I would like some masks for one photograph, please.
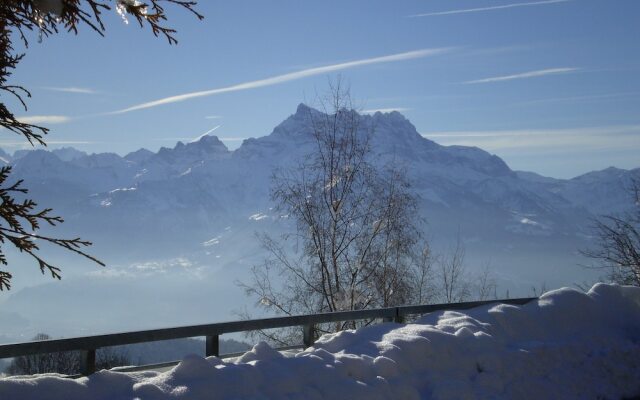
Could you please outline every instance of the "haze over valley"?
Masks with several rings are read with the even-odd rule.
[[[273,169],[293,167],[314,148],[308,115],[319,115],[318,111],[302,103],[267,135],[247,140],[231,152],[213,133],[154,152],[143,149],[122,156],[112,153],[86,153],[70,147],[48,150],[0,152],[3,162],[14,166],[14,179],[24,179],[34,200],[51,207],[67,221],[55,229],[55,235],[80,236],[94,242],[91,252],[108,265],[103,269],[79,258],[47,248],[54,260],[64,268],[60,283],[40,274],[27,259],[11,252],[9,256],[24,263],[9,292],[1,292],[0,325],[4,326],[2,341],[22,341],[43,330],[57,337],[237,319],[237,313],[247,309],[253,312],[254,299],[246,297],[236,281],[248,281],[251,266],[260,264],[266,255],[255,235],[268,232],[275,237],[296,228],[288,216],[276,211],[269,197]],[[418,133],[410,121],[397,111],[358,115],[362,126],[373,126],[372,157],[379,166],[392,162],[405,168],[419,200],[419,212],[426,219],[425,238],[439,254],[450,252],[458,236],[466,250],[466,265],[472,275],[488,268],[497,282],[497,297],[531,296],[539,290],[595,282],[605,271],[583,268],[591,262],[578,252],[592,246],[592,222],[599,215],[629,211],[633,205],[626,188],[632,178],[640,179],[640,169],[626,170],[611,167],[565,180],[546,177],[530,172],[512,170],[501,158],[476,147],[442,145]],[[55,310],[74,310],[61,314]]]

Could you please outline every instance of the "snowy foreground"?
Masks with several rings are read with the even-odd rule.
[[[169,372],[121,373],[103,370],[89,377],[75,380],[48,375],[25,378],[8,378],[0,380],[0,399],[141,399],[451,399],[499,398],[508,399],[622,399],[640,396],[640,288],[597,284],[587,294],[571,289],[563,289],[547,293],[538,300],[521,307],[504,305],[486,306],[463,312],[438,312],[423,317],[415,323],[403,325],[388,323],[322,337],[314,346],[292,357],[285,357],[262,342],[234,362],[226,362],[214,357],[189,356]]]

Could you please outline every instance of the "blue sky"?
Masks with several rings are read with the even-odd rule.
[[[244,138],[265,136],[302,102],[312,103],[317,94],[326,91],[328,80],[340,74],[350,84],[352,95],[363,110],[400,110],[424,136],[442,144],[474,145],[501,156],[513,169],[528,170],[556,177],[569,177],[610,166],[627,168],[640,167],[640,2],[633,0],[544,0],[320,1],[225,1],[201,0],[198,8],[206,17],[201,23],[180,9],[167,7],[180,44],[172,46],[133,23],[125,24],[115,12],[105,17],[108,27],[105,39],[85,28],[79,35],[61,34],[39,42],[34,34],[26,56],[11,79],[33,91],[28,111],[17,115],[52,128],[49,140],[52,147],[70,145],[88,152],[112,151],[122,154],[144,147],[153,150],[194,138],[216,127],[215,133],[233,150]],[[0,146],[9,151],[25,147],[20,140],[7,134],[0,137]]]

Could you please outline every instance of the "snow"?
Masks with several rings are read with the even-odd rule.
[[[221,236],[217,236],[205,242],[204,241],[203,246],[207,247],[219,244],[220,242]]]
[[[525,306],[493,305],[462,312],[444,311],[427,315],[410,324],[385,323],[323,336],[313,346],[300,353],[284,355],[262,342],[236,360],[224,360],[214,357],[187,356],[174,368],[165,372],[150,371],[130,373],[103,371],[75,380],[53,375],[0,379],[0,399],[138,399],[143,400],[176,399],[528,399],[552,398],[575,399],[618,399],[640,395],[640,288],[597,284],[587,293],[565,288],[547,293]]]
[[[298,112],[276,127],[272,134],[248,141],[232,152],[212,132],[193,143],[182,143],[156,151],[140,150],[123,157],[112,154],[83,155],[78,150],[72,161],[63,161],[58,155],[39,150],[27,156],[19,151],[13,154],[14,177],[35,183],[31,193],[42,204],[52,204],[58,215],[70,217],[73,224],[60,226],[70,234],[94,239],[97,253],[105,254],[107,264],[159,257],[156,244],[163,243],[162,256],[173,257],[186,251],[201,251],[193,245],[210,239],[226,225],[236,225],[232,243],[245,243],[256,250],[251,255],[257,259],[267,256],[253,233],[257,228],[275,237],[293,225],[275,211],[269,211],[271,178],[273,170],[288,171],[314,149],[309,114],[323,118],[320,112],[301,105]],[[467,247],[467,255],[482,264],[490,262],[495,274],[512,274],[525,283],[515,286],[512,281],[498,281],[501,294],[510,289],[523,294],[544,281],[548,287],[557,287],[577,281],[593,281],[601,272],[576,267],[586,262],[576,250],[589,248],[590,219],[599,215],[622,212],[633,206],[623,183],[640,174],[640,170],[593,174],[589,179],[558,180],[542,183],[518,178],[502,161],[479,149],[459,146],[443,147],[422,137],[411,123],[398,113],[361,116],[360,126],[376,126],[371,145],[373,163],[379,168],[391,163],[406,170],[418,200],[418,210],[426,220],[425,231],[439,233],[433,241],[434,252],[445,252],[459,230],[464,238],[477,237],[480,241]],[[237,252],[237,246],[221,246],[222,258],[238,267],[245,262],[245,251]],[[561,272],[551,275],[537,265],[567,265]],[[138,187],[136,192],[107,193],[112,189]],[[36,297],[40,289],[35,287],[29,294]],[[35,285],[38,275],[24,285]],[[521,223],[523,217],[538,224]],[[522,217],[516,220],[511,211],[516,211]],[[129,250],[120,252],[124,242]]]
[[[119,188],[109,191],[109,194],[114,194],[120,192],[134,191],[138,189],[135,187],[131,187],[129,188]]]
[[[257,213],[255,214],[251,214],[253,215],[249,216],[249,220],[258,221],[268,218],[268,215],[261,213]]]
[[[524,233],[529,235],[546,236],[550,236],[553,231],[552,227],[532,219],[537,217],[536,214],[523,214],[515,211],[511,211],[512,217],[516,223],[509,224],[504,228],[508,231],[516,233]]]

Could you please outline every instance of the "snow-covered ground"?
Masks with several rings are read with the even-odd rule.
[[[539,300],[520,307],[504,305],[485,306],[462,313],[448,311],[429,314],[410,324],[386,323],[357,330],[322,336],[316,345],[287,358],[262,342],[236,360],[224,361],[214,357],[187,356],[178,366],[166,372],[148,372],[126,373],[102,371],[88,377],[74,380],[52,375],[0,379],[0,399],[141,399],[420,399],[622,399],[640,396],[640,288],[597,284],[587,294],[571,289],[562,289],[546,293]]]

